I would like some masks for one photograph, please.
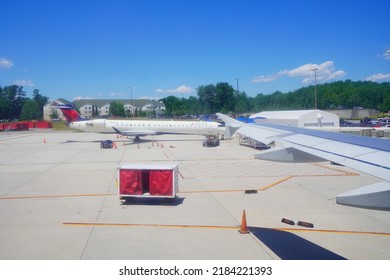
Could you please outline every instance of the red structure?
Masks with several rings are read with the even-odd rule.
[[[5,123],[0,123],[0,131],[17,131],[33,129],[33,128],[48,129],[53,128],[52,123],[53,122],[43,121],[23,121],[19,122]]]
[[[118,193],[121,199],[125,199],[128,197],[151,197],[174,198],[176,197],[178,190],[178,164],[168,164],[164,163],[160,164],[154,163],[133,163],[127,164],[118,167],[117,179],[118,185]]]

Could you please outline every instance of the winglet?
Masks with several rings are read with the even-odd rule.
[[[245,124],[241,122],[232,118],[221,113],[216,113],[216,114],[219,118],[225,122],[226,129],[225,130],[225,138],[231,138],[234,133]]]
[[[59,105],[57,106],[62,112],[68,123],[72,122],[84,120],[79,114],[73,107],[72,105],[68,104],[64,105]]]

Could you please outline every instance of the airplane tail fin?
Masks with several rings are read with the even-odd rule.
[[[226,125],[225,132],[225,138],[231,138],[234,133],[245,124],[228,116],[221,113],[216,113],[216,114],[221,120],[225,122],[225,127]]]
[[[64,105],[58,105],[58,107],[62,112],[68,123],[73,122],[84,120],[79,114],[73,107],[72,105],[68,104]]]

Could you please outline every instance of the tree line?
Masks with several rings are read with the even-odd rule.
[[[32,98],[26,97],[26,92],[24,91],[22,86],[12,85],[10,86],[0,87],[0,121],[4,120],[8,121],[17,119],[18,120],[39,120],[43,119],[43,109],[44,105],[48,102],[49,98],[40,94],[38,89],[33,90]]]
[[[356,81],[346,80],[336,82],[316,85],[316,90],[313,86],[303,87],[297,90],[285,93],[277,91],[271,94],[266,94],[260,93],[253,97],[248,96],[244,91],[237,91],[232,86],[227,83],[221,83],[199,86],[197,89],[197,97],[193,96],[187,98],[180,98],[173,96],[169,96],[163,99],[166,109],[165,114],[170,115],[199,114],[208,114],[217,112],[228,113],[236,113],[257,112],[271,110],[294,110],[315,109],[315,89],[317,94],[317,108],[323,110],[348,109],[360,107],[368,109],[376,109],[382,112],[386,112],[390,111],[390,82],[380,83],[368,81]]]
[[[164,115],[172,116],[211,114],[216,112],[229,113],[238,113],[257,112],[271,110],[292,110],[313,109],[315,101],[314,86],[303,87],[297,90],[285,93],[277,91],[271,94],[260,93],[253,97],[248,96],[245,91],[239,91],[227,82],[220,82],[216,84],[202,85],[197,88],[197,96],[191,96],[187,98],[180,98],[173,96],[169,96],[160,100],[165,104],[166,109]],[[379,83],[368,81],[356,81],[346,80],[316,85],[317,99],[317,108],[322,110],[349,109],[359,107],[370,109],[376,109],[382,112],[390,111],[390,82]],[[43,107],[48,102],[49,98],[40,94],[38,88],[33,91],[32,98],[28,98],[22,86],[13,85],[0,88],[0,120],[38,120],[43,118]],[[129,117],[129,112],[125,112],[123,106],[115,101],[110,110],[112,115]],[[133,112],[134,116],[143,116],[141,112]]]

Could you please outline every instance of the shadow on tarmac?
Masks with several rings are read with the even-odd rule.
[[[124,201],[120,204],[123,205],[136,205],[155,206],[177,206],[183,204],[185,198],[181,197],[171,198],[166,198],[150,197],[146,196],[144,197],[129,197],[123,200]]]
[[[277,255],[283,260],[347,260],[343,257],[326,249],[311,242],[292,233],[285,231],[273,229],[254,227],[248,227],[248,230],[254,235]]]

